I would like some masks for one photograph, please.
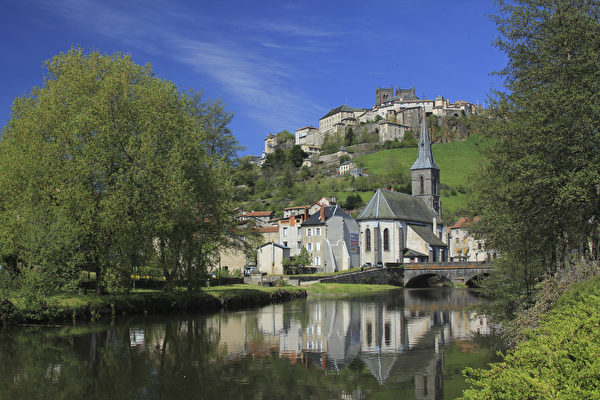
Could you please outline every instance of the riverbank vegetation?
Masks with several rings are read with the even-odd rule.
[[[501,362],[492,364],[490,369],[475,370],[469,367],[466,371],[474,388],[465,391],[463,395],[465,400],[488,399],[515,399],[519,398],[538,399],[600,399],[600,387],[597,374],[600,369],[600,339],[600,278],[596,277],[575,286],[559,298],[555,306],[541,321],[539,328],[525,332],[526,340],[507,354]]]
[[[489,301],[484,312],[498,321],[511,321],[520,311],[531,308],[543,282],[562,272],[568,274],[577,264],[589,264],[597,275],[600,252],[600,235],[598,215],[600,208],[600,102],[600,5],[586,1],[569,1],[541,2],[528,0],[498,1],[499,13],[493,18],[497,25],[499,36],[495,44],[507,57],[507,66],[497,73],[503,80],[505,88],[493,92],[488,127],[484,131],[489,143],[485,156],[485,165],[476,180],[470,206],[471,217],[480,216],[480,222],[472,224],[473,233],[484,240],[488,249],[493,249],[501,256],[494,264],[494,272],[481,283],[483,294]]]
[[[22,298],[24,306],[35,312],[45,305],[48,296],[75,294],[91,278],[98,293],[123,294],[132,290],[132,276],[149,274],[166,278],[167,289],[174,280],[184,282],[189,291],[198,291],[206,281],[208,267],[215,264],[214,258],[220,246],[252,246],[251,230],[240,226],[233,200],[232,167],[239,145],[227,127],[232,117],[220,101],[205,100],[199,93],[182,92],[173,83],[155,76],[150,65],[138,66],[127,56],[120,54],[108,55],[73,49],[46,62],[46,74],[43,85],[13,102],[11,120],[3,130],[0,142],[0,277],[1,295]]]
[[[100,295],[96,294],[82,295],[59,295],[49,297],[34,308],[28,303],[26,298],[15,298],[0,300],[0,324],[31,323],[58,323],[91,321],[128,315],[213,312],[220,310],[236,310],[261,306],[306,297],[306,291],[302,288],[287,287],[283,288],[246,285],[208,287],[198,292],[191,292],[182,287],[168,292],[161,290],[139,290],[125,294]]]

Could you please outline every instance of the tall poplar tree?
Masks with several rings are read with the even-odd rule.
[[[507,66],[497,73],[504,79],[504,89],[494,92],[491,107],[492,120],[488,132],[492,143],[487,154],[489,161],[475,183],[476,194],[471,204],[473,215],[480,215],[482,223],[475,226],[475,232],[485,239],[487,246],[498,251],[503,257],[488,285],[494,296],[504,297],[503,310],[496,310],[505,317],[510,317],[511,307],[506,308],[509,298],[515,306],[530,299],[536,282],[546,273],[552,273],[574,261],[573,254],[598,259],[598,231],[600,162],[600,3],[588,0],[498,0],[499,13],[494,18],[499,34],[495,44],[507,57]]]

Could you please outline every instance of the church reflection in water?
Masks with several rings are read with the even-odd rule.
[[[292,364],[302,363],[320,368],[327,372],[339,372],[359,358],[380,384],[399,383],[414,380],[415,399],[434,399],[443,398],[443,381],[444,347],[452,341],[460,341],[470,339],[473,333],[485,335],[492,333],[493,328],[484,316],[478,316],[472,311],[468,311],[468,307],[476,302],[476,298],[467,290],[414,289],[394,292],[383,300],[379,295],[371,301],[364,297],[343,300],[324,297],[311,297],[305,302],[268,306],[256,311],[247,311],[206,318],[206,329],[216,336],[220,346],[231,359],[277,355],[281,358],[288,358]],[[355,394],[346,398],[357,398]]]

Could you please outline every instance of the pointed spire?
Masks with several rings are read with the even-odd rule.
[[[433,156],[429,134],[427,126],[426,115],[424,106],[422,108],[422,115],[420,136],[418,146],[418,155],[417,159],[411,168],[411,170],[422,169],[429,169],[427,168],[439,169],[433,158]]]

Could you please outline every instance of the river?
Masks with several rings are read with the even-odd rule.
[[[326,399],[455,399],[466,385],[460,371],[467,366],[481,367],[491,360],[495,351],[485,337],[492,329],[484,317],[478,317],[468,308],[478,301],[468,289],[399,289],[375,294],[341,296],[309,295],[308,299],[243,311],[191,316],[159,316],[119,319],[109,324],[97,323],[50,327],[14,327],[0,331],[0,399],[62,398],[67,399]],[[483,336],[473,340],[471,332],[478,332]]]

